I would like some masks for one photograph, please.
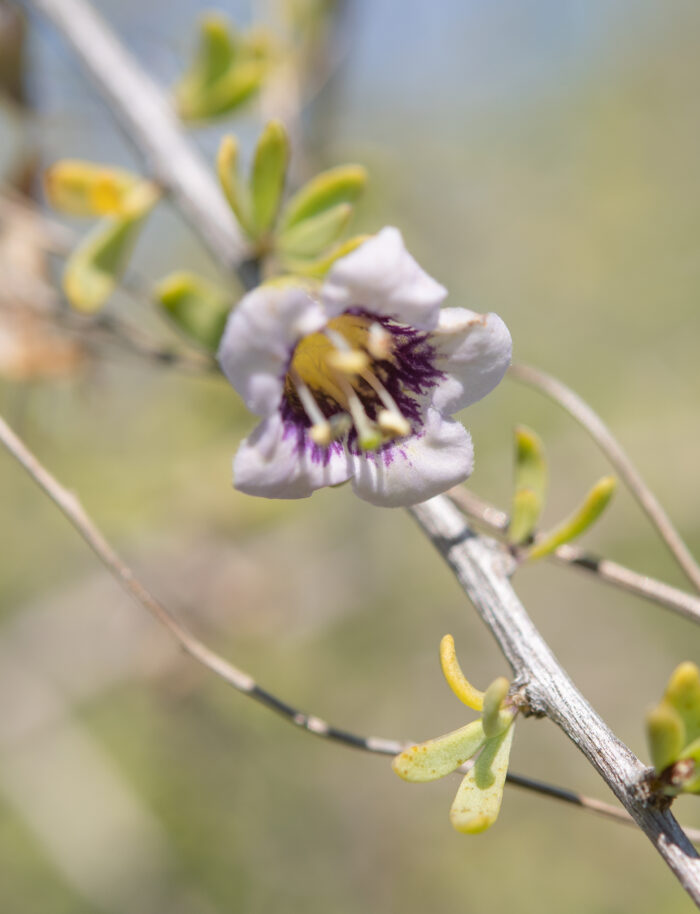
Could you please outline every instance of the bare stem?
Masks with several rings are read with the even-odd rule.
[[[651,577],[641,574],[613,561],[599,557],[574,545],[568,544],[559,547],[547,558],[555,563],[579,569],[594,576],[602,582],[615,586],[672,610],[695,622],[700,622],[700,598]],[[452,501],[473,521],[494,535],[503,536],[508,529],[509,518],[506,513],[484,501],[466,488],[456,487],[448,493]]]
[[[532,366],[514,363],[509,370],[509,376],[540,391],[566,410],[594,439],[618,473],[658,531],[674,557],[696,590],[700,591],[700,567],[656,497],[646,484],[630,459],[602,420],[586,402],[559,380]]]
[[[126,591],[172,635],[186,653],[237,690],[281,715],[294,724],[316,735],[372,752],[394,755],[401,751],[406,742],[370,737],[363,737],[334,727],[317,717],[301,712],[262,688],[246,673],[236,667],[208,648],[174,617],[156,597],[137,579],[129,566],[122,560],[85,511],[78,498],[59,483],[26,446],[0,416],[0,441],[63,513],[88,545]]]

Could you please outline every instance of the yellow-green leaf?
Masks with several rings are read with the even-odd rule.
[[[240,176],[238,162],[239,145],[236,137],[232,135],[226,135],[221,142],[217,158],[217,172],[226,197],[242,229],[252,238],[255,234],[255,228],[252,220],[250,194],[247,186]]]
[[[130,192],[142,179],[138,176],[126,170],[81,160],[67,159],[58,161],[48,169],[45,175],[45,186],[48,199],[53,207],[71,215],[90,217],[122,214],[125,210]]]
[[[552,531],[542,536],[526,554],[529,559],[541,558],[551,553],[562,544],[569,542],[582,534],[598,519],[609,503],[616,487],[616,480],[612,477],[604,477],[590,490],[581,506],[568,518]]]
[[[360,165],[343,165],[318,174],[299,190],[287,203],[281,218],[281,227],[283,231],[302,221],[342,203],[353,203],[364,189],[367,181],[367,171]]]
[[[354,207],[347,203],[341,203],[331,208],[323,211],[312,217],[306,219],[281,233],[278,240],[278,248],[284,253],[298,258],[318,256],[337,240],[349,221]]]
[[[685,728],[685,743],[694,742],[700,735],[700,671],[694,663],[687,661],[682,663],[675,669],[668,683],[665,694],[666,701],[676,709],[682,720]]]
[[[296,275],[317,279],[322,279],[337,260],[352,252],[372,236],[366,235],[358,235],[333,247],[329,252],[316,259],[295,258],[288,255],[284,256],[284,265],[289,272]]]
[[[694,762],[695,767],[693,776],[684,787],[683,792],[692,793],[700,793],[700,738],[698,738],[683,749],[683,758],[690,759]]]
[[[261,135],[257,145],[251,174],[250,185],[253,221],[257,234],[261,235],[268,231],[277,216],[284,188],[289,155],[289,144],[284,125],[278,121],[271,121],[266,126]]]
[[[513,498],[510,523],[508,527],[508,540],[512,543],[518,545],[528,541],[536,527],[540,517],[543,505],[539,496],[532,489],[522,488],[515,491]]]
[[[515,471],[515,489],[508,535],[510,542],[517,544],[525,542],[532,534],[537,524],[545,501],[547,484],[547,464],[541,439],[531,429],[521,426],[515,429],[516,448]]]
[[[183,79],[189,79],[201,86],[209,86],[218,80],[231,66],[235,59],[240,41],[234,26],[226,16],[216,11],[209,11],[200,18],[200,28],[199,43],[190,74]]]
[[[125,215],[104,217],[83,240],[67,260],[63,276],[63,287],[67,298],[75,309],[86,312],[93,312],[99,309],[114,290],[119,276],[125,268],[144,220],[159,197],[153,185],[144,183],[134,188],[131,193]]]
[[[657,772],[661,772],[678,759],[686,741],[684,724],[677,710],[667,701],[662,701],[648,712],[646,720],[647,738],[652,763]]]
[[[440,737],[408,748],[392,760],[392,768],[402,779],[414,782],[424,782],[436,780],[452,772],[475,754],[484,743],[485,737],[481,721],[477,720],[459,729]]]
[[[252,58],[236,63],[221,77],[209,86],[180,98],[179,113],[184,120],[207,120],[227,114],[244,104],[260,87],[268,69],[268,61]]]
[[[203,16],[200,22],[200,31],[198,44],[192,64],[175,89],[176,101],[179,113],[184,117],[196,116],[189,113],[197,110],[200,97],[214,84],[227,73],[234,63],[237,52],[238,40],[231,24],[226,17],[216,12],[212,12]]]
[[[451,808],[450,819],[453,826],[459,832],[473,834],[482,832],[490,827],[496,820],[500,810],[513,736],[514,727],[510,726],[505,732],[486,743],[474,766],[467,774],[461,784]]]
[[[232,304],[231,300],[227,293],[201,277],[185,272],[178,272],[166,277],[155,287],[154,294],[156,299],[176,325],[189,337],[210,350],[215,351],[221,338]]]
[[[505,677],[500,677],[493,681],[484,694],[482,719],[485,736],[489,739],[495,737],[512,724],[513,718],[513,713],[503,710],[502,705],[508,694],[510,683]]]

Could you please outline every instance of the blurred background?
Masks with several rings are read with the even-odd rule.
[[[232,691],[176,652],[167,635],[122,594],[57,511],[8,457],[0,454],[0,493],[6,525],[0,557],[0,910],[9,914],[296,912],[421,911],[658,913],[690,911],[691,904],[643,835],[585,812],[508,787],[497,826],[478,838],[456,835],[447,820],[456,780],[415,787],[396,779],[387,761],[313,739]],[[395,223],[420,263],[451,290],[448,303],[501,314],[512,331],[516,358],[553,372],[584,396],[612,428],[695,552],[700,553],[698,508],[700,287],[699,6],[689,0],[589,0],[578,2],[352,0],[337,8],[328,37],[333,67],[303,114],[297,173],[351,160],[368,166],[371,181],[353,228],[368,231]],[[230,457],[254,423],[226,383],[151,364],[110,344],[84,354],[78,342],[51,335],[67,366],[59,379],[8,373],[0,382],[0,408],[44,462],[70,487],[154,591],[204,640],[287,701],[356,732],[422,740],[467,722],[438,671],[437,643],[449,630],[468,678],[482,686],[509,669],[450,574],[404,511],[373,509],[342,488],[292,503],[255,500],[230,488]],[[565,668],[616,733],[645,759],[643,716],[678,661],[699,659],[697,631],[686,620],[567,570],[541,563],[517,573],[516,589]],[[6,182],[32,150],[41,164],[76,155],[136,168],[140,165],[63,41],[39,19],[28,23],[25,99],[3,102],[0,115],[0,169]],[[584,433],[558,408],[507,378],[495,393],[463,415],[476,444],[472,490],[507,509],[512,487],[512,428],[523,422],[543,435],[552,462],[547,524],[566,514],[608,466]],[[192,51],[199,2],[101,0],[96,5],[159,83],[173,84]],[[623,491],[586,540],[592,550],[683,587],[684,580],[635,503]],[[609,799],[606,789],[573,746],[547,721],[527,720],[516,728],[512,770]],[[150,281],[180,267],[218,275],[206,252],[167,204],[150,221],[135,253],[134,270]],[[235,129],[249,148],[259,124],[259,101],[234,118],[191,133],[212,160],[222,131]],[[240,25],[262,20],[279,30],[283,5],[227,1],[219,5]],[[118,294],[107,307],[149,328],[154,316]],[[677,802],[680,820],[700,826],[698,801]]]

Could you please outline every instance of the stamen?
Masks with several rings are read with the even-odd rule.
[[[369,326],[367,345],[368,350],[372,357],[378,360],[384,360],[388,358],[391,353],[391,335],[381,324],[374,322]]]
[[[311,440],[318,445],[326,446],[334,440],[333,431],[331,425],[322,412],[309,388],[296,371],[290,369],[290,376],[300,401],[305,412],[312,424],[309,433]]]
[[[389,410],[380,410],[377,418],[377,422],[382,432],[391,437],[407,437],[411,432],[411,427],[409,423],[402,414]]]
[[[340,379],[348,403],[348,407],[357,433],[359,445],[362,450],[374,450],[382,444],[382,435],[376,424],[370,420],[356,392],[345,378]]]
[[[353,375],[357,375],[361,374],[368,369],[370,363],[369,358],[365,352],[353,349],[346,351],[342,351],[336,350],[328,354],[326,358],[328,365],[344,374]]]
[[[369,368],[370,360],[364,351],[353,348],[341,334],[331,328],[326,327],[323,332],[326,337],[333,345],[335,349],[325,357],[328,365],[344,374],[357,375]]]
[[[310,438],[317,444],[323,446],[327,446],[346,435],[352,427],[352,418],[346,413],[337,413],[324,422],[313,425],[309,432]]]
[[[380,411],[377,419],[380,429],[393,437],[404,437],[410,434],[411,430],[410,424],[402,414],[395,400],[373,372],[367,371],[360,375],[375,391],[386,409]]]
[[[310,439],[317,445],[325,447],[331,444],[334,439],[330,423],[326,421],[322,423],[317,423],[311,426],[309,433]]]

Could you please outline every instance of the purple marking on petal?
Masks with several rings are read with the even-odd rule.
[[[435,366],[436,353],[428,333],[357,307],[349,309],[344,313],[363,317],[382,326],[392,337],[392,359],[372,360],[372,371],[393,398],[403,416],[410,422],[413,436],[420,437],[423,433],[423,417],[420,399],[445,378],[445,374]],[[279,408],[284,424],[283,439],[294,438],[297,455],[304,455],[314,463],[326,466],[333,455],[343,451],[343,439],[339,439],[324,447],[309,439],[308,431],[312,423],[298,399],[292,383],[285,385]],[[373,452],[363,451],[359,446],[356,430],[352,428],[346,436],[345,443],[350,454],[374,460],[380,454],[385,466],[389,466],[398,454],[408,460],[407,453],[398,440],[388,441]],[[369,418],[375,420],[383,405],[376,393],[367,382],[358,379],[353,385]],[[326,419],[344,411],[338,403],[321,391],[313,390],[314,396]]]
[[[430,334],[407,325],[399,324],[388,318],[374,315],[362,309],[351,309],[348,313],[363,316],[379,324],[392,335],[392,360],[373,360],[372,369],[394,399],[400,411],[412,423],[414,434],[422,425],[421,404],[415,399],[416,395],[423,396],[444,379],[445,374],[435,366],[436,352],[430,341]],[[359,393],[371,419],[375,418],[378,406],[376,396],[364,394],[360,389]]]
[[[298,457],[306,456],[312,463],[327,466],[334,454],[342,453],[343,449],[342,441],[335,441],[324,447],[312,441],[308,434],[308,426],[304,426],[296,417],[290,418],[286,413],[287,401],[283,398],[280,408],[284,424],[282,436],[283,440],[293,439]]]

